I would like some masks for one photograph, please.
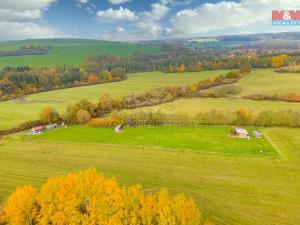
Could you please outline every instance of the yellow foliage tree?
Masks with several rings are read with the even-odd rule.
[[[45,107],[40,113],[40,117],[41,121],[43,121],[45,123],[49,123],[58,122],[60,120],[60,116],[59,114],[54,108],[50,107]]]
[[[276,68],[280,67],[285,66],[288,64],[288,55],[287,55],[284,54],[280,55],[272,57],[271,61],[272,67]]]
[[[30,186],[26,186],[17,189],[14,194],[10,196],[6,204],[6,208],[5,206],[4,211],[5,219],[10,222],[9,223],[9,224],[20,225],[31,225],[36,224],[38,213],[39,207],[37,201],[36,202],[37,196],[37,191],[34,187]]]
[[[146,194],[142,191],[142,187],[138,185],[129,187],[121,187],[114,178],[108,179],[97,173],[97,170],[88,170],[75,174],[71,174],[66,176],[50,178],[41,188],[39,191],[31,186],[19,187],[16,192],[11,195],[4,208],[4,215],[8,224],[19,225],[29,225],[33,224],[40,225],[77,225],[75,224],[90,225],[102,224],[109,225],[201,225],[201,219],[200,212],[193,200],[187,198],[183,195],[179,195],[171,198],[167,190],[162,190],[158,193]]]
[[[180,73],[184,73],[186,69],[186,68],[184,64],[180,64],[177,69],[177,72]]]
[[[79,124],[84,124],[91,120],[92,117],[91,117],[90,113],[86,110],[80,109],[76,114],[76,122]]]

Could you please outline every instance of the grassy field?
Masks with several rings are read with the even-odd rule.
[[[299,193],[300,187],[300,129],[269,128],[263,130],[265,137],[270,141],[281,157],[251,155],[253,156],[218,154],[212,154],[196,150],[192,151],[151,147],[139,147],[104,144],[99,143],[100,137],[90,137],[92,141],[84,141],[81,135],[82,143],[59,142],[53,136],[57,131],[49,134],[49,141],[45,136],[43,141],[24,140],[19,136],[12,136],[0,141],[0,198],[2,202],[18,185],[31,184],[38,186],[46,180],[49,176],[66,174],[88,168],[95,167],[107,177],[115,176],[121,184],[126,185],[139,183],[143,185],[144,189],[154,191],[165,186],[170,189],[171,193],[179,193],[183,192],[188,196],[194,198],[201,208],[204,214],[209,216],[219,225],[294,225],[300,222],[300,197]],[[217,141],[219,133],[217,128],[216,135]]]
[[[30,95],[23,98],[4,102],[0,102],[0,129],[14,126],[31,119],[36,119],[41,109],[47,106],[52,106],[59,110],[64,110],[70,102],[72,103],[84,98],[96,103],[101,95],[105,94],[109,94],[116,97],[121,97],[133,93],[143,92],[150,89],[158,86],[179,85],[191,84],[211,77],[216,77],[221,73],[225,73],[225,71],[207,71],[207,72],[176,74],[167,74],[159,72],[141,73],[132,74],[128,75],[128,79],[122,82],[102,84],[54,91],[47,92]]]
[[[234,85],[238,87],[241,91],[239,94],[225,98],[214,99],[210,98],[206,98],[181,99],[177,101],[157,106],[144,108],[138,110],[142,110],[160,111],[171,114],[182,114],[195,115],[200,112],[206,112],[213,109],[232,112],[241,108],[245,108],[251,110],[256,113],[266,110],[271,110],[275,111],[288,110],[300,111],[300,104],[297,103],[266,101],[254,101],[241,98],[246,95],[259,94],[265,94],[269,95],[278,94],[289,94],[293,93],[300,94],[300,75],[293,73],[276,73],[269,69],[265,70],[257,70],[246,76]],[[210,92],[223,87],[215,87],[204,92]]]
[[[292,94],[290,93],[300,94],[300,75],[293,73],[278,73],[273,71],[273,69],[265,69],[261,70],[255,70],[250,74],[244,77],[235,85],[241,89],[241,93],[237,96],[241,97],[246,95],[259,94],[265,94],[269,95],[278,94]]]
[[[128,56],[136,52],[151,54],[157,54],[161,53],[160,49],[156,47],[138,44],[121,43],[100,41],[93,40],[63,39],[45,39],[41,40],[30,40],[20,41],[0,42],[0,50],[12,50],[17,49],[23,46],[31,45],[40,46],[44,46],[49,45],[53,47],[47,55],[26,56],[0,57],[0,68],[7,66],[22,66],[26,65],[33,66],[45,66],[68,65],[74,65],[78,66],[82,61],[91,56],[96,55],[109,54],[119,56]]]
[[[118,145],[124,146],[160,148],[182,150],[189,150],[199,152],[218,152],[230,154],[259,155],[276,155],[271,145],[263,139],[258,139],[252,138],[249,140],[234,138],[230,136],[232,128],[228,127],[203,126],[197,127],[174,127],[170,126],[164,127],[151,127],[129,128],[125,129],[121,134],[115,134],[113,128],[93,128],[75,126],[65,129],[60,129],[38,136],[34,136],[36,140],[51,142],[63,142],[99,144]]]

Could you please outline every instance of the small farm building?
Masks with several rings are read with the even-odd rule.
[[[253,136],[256,138],[260,138],[258,139],[262,138],[262,133],[258,131],[253,131]]]
[[[45,129],[50,130],[58,128],[58,124],[52,124],[45,127],[47,128]]]
[[[234,133],[235,136],[239,138],[248,139],[249,137],[249,135],[246,129],[239,128],[235,128],[233,133]]]
[[[120,133],[122,129],[122,125],[117,125],[115,128],[115,132],[118,133]]]
[[[40,133],[44,131],[44,127],[43,126],[40,126],[32,128],[32,133],[37,134],[35,133]]]

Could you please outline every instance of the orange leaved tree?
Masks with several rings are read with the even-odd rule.
[[[193,200],[187,199],[184,195],[170,196],[167,190],[162,190],[157,193],[145,194],[142,190],[141,186],[121,187],[114,178],[108,179],[97,173],[97,170],[88,170],[82,172],[65,176],[51,178],[38,190],[31,186],[20,187],[8,199],[4,207],[2,215],[2,220],[8,224],[21,225],[46,225],[50,224],[55,225],[80,224],[85,225],[190,225],[201,225],[201,220],[200,212]]]

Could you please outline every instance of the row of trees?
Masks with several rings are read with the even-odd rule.
[[[259,58],[249,59],[240,57],[232,59],[233,58],[216,57],[213,55],[202,54],[188,51],[182,54],[177,53],[157,55],[148,55],[137,53],[126,58],[107,55],[89,57],[83,64],[83,68],[89,68],[89,72],[95,72],[103,70],[109,70],[117,66],[123,68],[128,73],[144,71],[161,71],[169,73],[198,72],[208,70],[231,69],[239,69],[245,67],[245,66],[251,69],[252,67],[263,68],[271,67],[271,62],[270,58],[264,60]]]
[[[140,111],[131,113],[122,111],[123,112],[113,112],[110,116],[115,119],[122,121],[122,124],[130,126],[160,125],[226,125],[247,126],[270,127],[276,126],[283,127],[300,127],[300,113],[290,110],[274,112],[275,111],[263,111],[259,113],[255,114],[252,111],[242,108],[234,112],[213,110],[206,112],[200,112],[195,116],[191,117],[191,116],[176,114],[166,114],[159,111],[155,112],[147,111]]]
[[[4,68],[0,73],[0,100],[4,100],[11,99],[22,96],[27,94],[56,89],[100,83],[112,81],[116,81],[121,80],[125,78],[125,71],[121,68],[117,67],[109,71],[100,71],[99,73],[95,73],[87,70],[83,68],[79,68],[68,66],[58,66],[53,68],[21,67],[14,68],[10,67]]]
[[[295,102],[300,102],[300,95],[298,94],[281,94],[281,95],[274,93],[276,94],[271,95],[263,94],[257,94],[244,96],[243,98],[247,99],[256,100],[261,100],[278,101]]]
[[[54,225],[71,224],[76,224],[89,225],[93,224],[114,225],[198,225],[203,224],[199,208],[192,199],[188,199],[182,194],[171,197],[166,189],[161,190],[155,193],[144,193],[140,185],[125,187],[120,186],[114,178],[108,179],[97,173],[97,170],[88,170],[76,174],[72,174],[65,176],[50,178],[39,190],[32,186],[19,187],[8,199],[0,216],[0,224],[27,225],[43,225],[50,224]],[[204,225],[212,225],[208,220]]]
[[[24,46],[18,49],[14,50],[0,50],[0,57],[14,56],[27,55],[42,55],[49,54],[47,53],[51,50],[51,46],[38,46],[30,45],[28,46]]]
[[[64,121],[70,123],[84,124],[93,118],[105,115],[115,110],[139,108],[140,107],[151,106],[160,104],[170,102],[182,97],[194,97],[202,95],[200,91],[225,84],[234,83],[244,75],[238,72],[230,72],[224,76],[225,75],[220,75],[217,77],[204,80],[194,84],[193,85],[172,87],[158,87],[144,93],[138,94],[131,94],[120,99],[116,99],[106,95],[101,96],[97,105],[95,105],[85,99],[69,106],[63,115],[61,117],[56,110],[50,107],[45,108],[40,115],[40,119],[45,123],[51,123],[60,121]]]

